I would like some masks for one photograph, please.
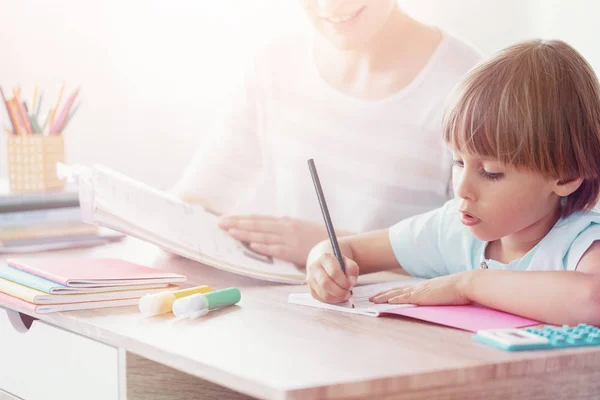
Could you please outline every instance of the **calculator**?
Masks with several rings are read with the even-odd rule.
[[[600,328],[583,323],[576,326],[563,325],[562,327],[550,326],[545,326],[541,328],[513,329],[499,329],[481,330],[473,335],[473,340],[488,345],[504,350],[511,351],[566,348],[570,347],[593,346],[600,345]]]

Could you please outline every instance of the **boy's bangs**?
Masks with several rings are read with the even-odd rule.
[[[455,152],[493,160],[522,169],[540,173],[546,177],[564,182],[582,179],[581,186],[573,193],[569,194],[566,204],[562,209],[563,217],[575,212],[590,209],[597,203],[600,185],[600,86],[591,66],[577,51],[564,42],[534,40],[512,46],[471,70],[455,89],[443,119],[443,138]]]
[[[519,154],[522,146],[515,134],[518,128],[510,124],[511,119],[501,115],[501,109],[508,113],[510,108],[502,98],[486,95],[485,91],[471,87],[469,91],[458,96],[458,101],[450,107],[444,119],[443,130],[443,138],[455,152],[474,155],[486,159],[493,159],[505,163],[519,165],[519,161],[523,161],[523,155]]]

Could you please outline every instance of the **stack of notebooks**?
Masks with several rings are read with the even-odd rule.
[[[185,276],[142,266],[119,259],[75,258],[64,259],[58,258],[40,259],[13,259],[0,266],[0,305],[7,305],[13,308],[39,313],[136,305],[142,295],[160,292],[177,288],[177,284],[186,280]]]
[[[64,191],[54,191],[34,193],[12,193],[8,191],[4,182],[0,182],[0,253],[20,253],[97,245],[121,239],[125,235],[106,229],[102,229],[82,221],[79,199],[77,190],[72,188]]]

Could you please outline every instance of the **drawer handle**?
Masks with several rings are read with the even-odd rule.
[[[33,323],[37,318],[12,310],[6,308],[6,312],[9,320],[17,332],[24,333],[29,330]]]

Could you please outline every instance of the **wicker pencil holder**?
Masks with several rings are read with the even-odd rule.
[[[65,181],[57,178],[56,171],[56,163],[65,161],[65,152],[64,139],[62,135],[55,135],[47,136],[35,134],[36,135],[15,136],[9,135],[7,139],[9,189],[14,192],[28,192],[52,190],[59,190],[65,188]]]

